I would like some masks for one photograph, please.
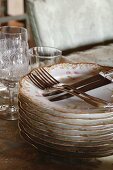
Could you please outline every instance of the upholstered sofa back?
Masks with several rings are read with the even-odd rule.
[[[113,39],[113,0],[27,0],[28,8],[28,12],[29,14],[35,40],[37,45],[49,46],[53,46],[63,50],[74,48],[86,45],[98,43]]]

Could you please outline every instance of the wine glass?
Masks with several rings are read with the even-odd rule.
[[[27,31],[26,29],[22,27],[4,26],[2,27],[0,27],[0,79],[1,79],[3,84],[7,87],[9,94],[9,105],[7,109],[3,111],[0,111],[0,118],[8,120],[17,120],[18,118],[18,112],[17,95],[15,101],[15,89],[17,89],[18,83],[18,82],[22,76],[26,74],[28,71],[29,63],[29,59],[27,58],[28,42],[28,36]],[[16,100],[16,104],[15,102]]]

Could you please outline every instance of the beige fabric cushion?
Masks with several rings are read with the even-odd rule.
[[[33,8],[33,15],[32,17],[35,23],[35,32],[37,28],[38,29],[37,33],[39,34],[37,39],[37,37],[34,38],[38,40],[37,44],[39,45],[48,46],[53,46],[58,48],[62,50],[73,48],[85,45],[100,42],[104,42],[102,41],[113,39],[113,0],[59,0],[27,0],[34,3]]]
[[[101,46],[94,48],[92,48],[92,49],[81,52],[74,52],[71,54],[65,57],[63,57],[64,61],[67,62],[75,62],[73,63],[83,62],[96,63],[103,66],[108,66],[113,67],[113,44],[110,44],[106,46]]]

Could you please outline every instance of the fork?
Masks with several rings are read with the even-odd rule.
[[[32,72],[28,74],[29,79],[38,87],[43,90],[50,88],[52,88],[62,91],[66,92],[72,95],[74,95],[82,99],[88,103],[96,107],[110,107],[110,104],[112,107],[112,104],[107,102],[107,101],[94,97],[77,89],[73,89],[71,86],[61,83],[53,77],[43,68],[39,68],[34,70],[35,74]]]
[[[111,83],[113,79],[112,79],[111,75],[113,75],[113,69],[109,68],[104,68],[103,71],[100,72],[93,76],[91,76],[89,77],[74,83],[70,85],[72,88],[81,90],[81,91],[85,92],[99,87],[104,86]],[[54,101],[62,100],[67,98],[72,97],[72,95],[68,93],[63,93],[60,91],[57,90],[51,91],[52,90],[45,92],[43,95],[47,97],[47,96],[51,96],[49,98],[49,100]],[[58,94],[60,95],[57,95]]]

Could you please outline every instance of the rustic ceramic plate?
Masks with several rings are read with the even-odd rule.
[[[66,150],[63,148],[56,147],[58,148],[56,148],[55,144],[52,146],[47,143],[47,142],[45,143],[38,138],[34,137],[34,136],[27,133],[26,132],[22,126],[20,125],[19,124],[20,132],[21,136],[29,143],[35,147],[40,151],[46,152],[46,153],[51,155],[55,155],[59,157],[72,158],[70,157],[77,158],[86,158],[107,156],[113,154],[113,146],[103,146],[101,149],[97,147],[96,148],[94,147],[89,147],[91,148],[85,147],[76,147],[75,145],[74,149],[70,150],[71,149],[67,146],[66,145]]]
[[[19,95],[19,127],[21,135],[30,143],[37,148],[41,146],[48,154],[55,154],[59,156],[63,156],[68,153],[70,153],[68,157],[73,155],[76,157],[97,157],[101,156],[110,155],[113,151],[113,110],[104,108],[96,108],[88,104],[84,101],[75,96],[61,101],[54,102],[50,102],[47,98],[43,96],[43,91],[37,87],[31,82],[26,75],[20,82]],[[92,75],[101,70],[101,67],[97,65],[88,63],[79,63],[75,64],[63,63],[64,64],[59,64],[46,68],[51,75],[55,77],[58,81],[68,83],[72,83],[81,79],[90,74]],[[107,85],[88,92],[90,94],[108,101],[108,102],[112,102],[112,98],[113,84]]]

